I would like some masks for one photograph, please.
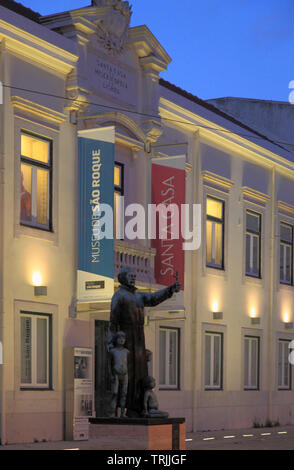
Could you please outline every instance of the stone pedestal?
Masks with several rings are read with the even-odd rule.
[[[118,418],[89,418],[89,438],[98,441],[101,449],[104,441],[106,447],[112,446],[112,450],[186,450],[185,439],[186,437],[185,418],[166,418],[162,419],[158,418],[131,418],[120,419]]]

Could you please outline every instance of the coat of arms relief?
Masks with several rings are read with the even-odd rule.
[[[128,31],[132,12],[128,1],[116,0],[92,0],[93,7],[94,6],[105,9],[105,13],[98,24],[97,29],[98,40],[108,52],[110,54],[115,56],[122,53],[128,36]]]

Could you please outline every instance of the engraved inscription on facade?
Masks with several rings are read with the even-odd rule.
[[[126,72],[121,68],[117,66],[103,61],[99,59],[96,60],[95,72],[101,81],[102,88],[111,93],[119,97],[120,95],[125,93],[128,89],[128,80]]]

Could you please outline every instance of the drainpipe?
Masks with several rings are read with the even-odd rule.
[[[268,382],[267,380],[268,388],[268,418],[271,422],[273,419],[273,407],[272,403],[274,370],[274,361],[273,354],[274,350],[273,339],[273,318],[275,310],[275,286],[276,282],[275,275],[275,259],[274,255],[275,251],[275,224],[276,216],[275,218],[276,210],[276,172],[275,168],[272,168],[271,173],[271,224],[270,247],[270,264],[269,268],[270,272],[269,281],[269,306],[268,329]]]
[[[192,430],[194,433],[197,429],[197,419],[196,415],[197,411],[197,370],[200,366],[201,363],[197,359],[197,343],[196,339],[197,335],[197,306],[198,302],[197,295],[199,291],[197,284],[199,280],[197,274],[200,255],[193,251],[192,254],[192,283],[195,284],[191,286],[192,290],[192,303],[191,307],[192,319],[192,334],[191,338],[192,342],[191,352],[192,356],[191,360],[192,372]],[[193,163],[192,172],[193,183],[192,184],[192,204],[196,203],[199,195],[198,192],[200,181],[196,179],[200,174],[198,166],[199,166],[199,131],[195,131],[193,140],[192,159]]]

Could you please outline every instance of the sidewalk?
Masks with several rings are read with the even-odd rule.
[[[277,449],[294,449],[294,426],[281,426],[279,427],[241,429],[187,433],[187,450],[214,449],[229,449],[258,448],[258,445],[268,442],[265,447]],[[91,439],[87,441],[69,441],[45,442],[18,444],[9,444],[4,446],[0,446],[0,450],[42,450],[46,451],[57,450],[66,450],[70,451],[79,450],[120,450],[114,447],[110,437],[105,436],[102,440]],[[118,446],[123,449],[123,436]]]

